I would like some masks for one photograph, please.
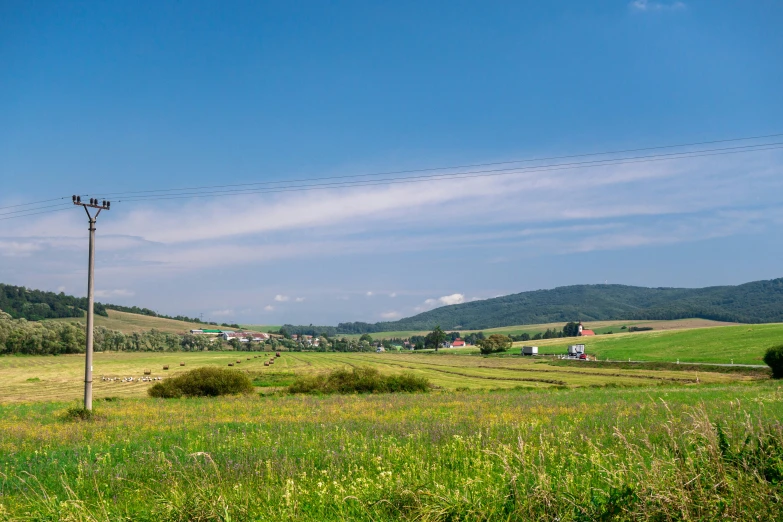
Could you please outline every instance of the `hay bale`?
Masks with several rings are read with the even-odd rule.
[[[181,362],[178,364],[182,367],[186,366],[185,365],[185,362]]]
[[[168,370],[169,368],[169,366],[168,365],[164,365],[163,368],[163,370]]]

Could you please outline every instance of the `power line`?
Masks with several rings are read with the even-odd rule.
[[[778,142],[646,155],[631,157],[601,159],[543,165],[519,166],[495,169],[375,179],[359,179],[410,173],[433,172],[469,168],[549,161],[646,151],[753,140],[783,136],[783,132],[760,136],[737,138],[613,151],[589,153],[510,161],[376,173],[248,183],[123,192],[103,193],[104,197],[111,195],[128,195],[117,202],[150,201],[156,200],[235,196],[262,193],[274,193],[373,186],[510,175],[571,169],[580,167],[585,168],[657,161],[684,159],[778,149],[783,146],[783,142]],[[0,213],[0,220],[4,220],[61,211],[67,208],[58,208],[63,204],[55,204]],[[64,196],[33,202],[1,207],[0,210],[36,205],[68,198]],[[328,183],[312,183],[324,180]],[[252,189],[240,189],[236,187],[247,187]],[[205,192],[210,189],[224,189]]]
[[[24,203],[2,207],[0,207],[0,210],[2,210],[24,206],[36,205],[37,204],[50,202],[69,198],[66,196],[63,197],[55,198],[37,201],[37,202]]]
[[[70,209],[70,206],[66,208],[62,208],[55,210],[48,210],[40,212],[32,212],[27,214],[21,215],[17,215],[8,217],[4,217],[0,218],[0,220],[6,220],[20,218],[34,215],[65,211]]]
[[[71,206],[64,203],[59,203],[59,204],[43,206],[30,209],[19,210],[7,212],[0,213],[0,217],[1,216],[16,214],[28,212],[35,210],[39,210],[48,208],[63,207],[67,205],[67,208],[71,208]],[[61,197],[56,199],[62,199]]]
[[[783,142],[779,143],[740,147],[709,150],[646,156],[631,158],[622,158],[611,160],[599,160],[561,164],[466,172],[374,180],[347,181],[328,183],[248,190],[227,190],[207,192],[188,192],[166,195],[130,196],[116,202],[150,201],[206,197],[215,197],[238,196],[261,193],[276,193],[386,185],[457,179],[463,179],[566,170],[577,168],[590,168],[628,164],[683,159],[771,150],[783,148]]]
[[[354,178],[396,175],[423,172],[492,166],[508,164],[569,159],[602,155],[619,154],[674,148],[689,147],[722,143],[763,139],[783,136],[783,133],[772,134],[759,136],[697,142],[612,151],[548,157],[463,165],[446,167],[438,167],[351,175],[309,178],[239,184],[230,184],[150,190],[107,193],[98,194],[102,197],[161,192],[173,192],[185,190],[203,190],[217,188],[252,186],[263,184],[302,183],[306,182]]]

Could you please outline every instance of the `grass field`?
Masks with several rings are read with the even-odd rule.
[[[689,319],[666,321],[606,321],[584,322],[585,328],[592,329],[600,335],[609,332],[616,333],[623,332],[622,326],[652,327],[655,331],[664,330],[699,328],[733,325],[737,323],[730,323],[693,318]],[[534,335],[538,333],[543,333],[548,329],[560,330],[565,325],[561,323],[554,323],[523,325],[517,325],[479,330],[455,329],[464,335],[481,331],[488,335],[495,333],[506,335],[519,335],[523,333]],[[407,338],[414,335],[426,335],[430,331],[392,331],[369,334],[375,339]],[[350,338],[359,338],[361,334],[353,334],[344,336]]]
[[[447,349],[438,353],[318,353],[282,352],[272,367],[263,366],[270,352],[97,353],[94,360],[96,417],[90,421],[70,421],[66,413],[81,398],[84,356],[0,357],[0,521],[35,520],[110,521],[363,520],[460,521],[475,520],[783,520],[783,390],[763,374],[723,373],[731,369],[701,366],[553,364],[551,359],[509,355],[485,357]],[[588,340],[588,351],[641,358],[639,352],[659,352],[667,357],[708,354],[717,349],[753,360],[762,348],[779,340],[783,325],[759,325],[606,335]],[[280,390],[298,376],[368,365],[386,374],[406,371],[428,378],[435,387],[430,393],[332,396],[290,396]],[[252,376],[257,392],[243,397],[163,400],[145,396],[150,383],[105,381],[101,377],[137,377],[149,368],[154,376],[174,375],[199,366],[231,364]],[[561,351],[567,340],[539,342],[543,351]]]
[[[206,328],[208,325],[180,321],[112,310],[107,310],[108,317],[104,317],[96,314],[94,318],[96,326],[100,326],[126,333],[140,332],[155,329],[168,333],[183,334],[192,329]],[[46,321],[70,322],[77,321],[84,323],[84,320],[79,320],[72,318],[62,318],[60,319],[50,319]],[[210,326],[214,329],[220,327]]]
[[[393,354],[309,353],[284,352],[272,367],[262,365],[270,354],[243,352],[118,352],[95,353],[94,364],[94,393],[96,398],[115,397],[143,397],[151,383],[135,382],[103,381],[102,377],[141,377],[145,370],[152,370],[152,377],[165,377],[199,366],[214,365],[225,367],[231,362],[238,369],[259,375],[284,373],[303,374],[326,371],[336,368],[370,365],[385,373],[396,373],[407,371],[426,377],[435,385],[443,389],[532,388],[549,388],[565,386],[599,386],[606,385],[633,386],[672,383],[723,383],[739,380],[750,380],[748,376],[708,372],[708,368],[695,367],[687,371],[665,371],[638,369],[595,369],[587,367],[551,367],[543,361],[519,357],[484,357],[449,354],[434,355],[414,353]],[[83,393],[84,355],[65,355],[61,356],[16,356],[0,358],[0,401],[5,402],[78,399]],[[170,369],[164,372],[163,365],[168,365]]]
[[[311,520],[424,521],[489,520],[780,520],[783,516],[783,430],[783,394],[777,382],[695,386],[672,385],[623,388],[441,392],[423,394],[312,397],[290,396],[174,400],[128,399],[97,403],[98,418],[92,422],[62,420],[67,404],[59,402],[0,404],[0,520],[147,521]]]
[[[766,349],[775,345],[783,344],[783,324],[764,324],[762,325],[744,325],[674,331],[666,331],[638,332],[630,334],[619,334],[580,338],[578,342],[585,344],[587,352],[602,359],[622,360],[661,361],[675,362],[678,358],[682,362],[703,362],[725,364],[763,364],[762,358]],[[564,354],[568,345],[578,341],[572,338],[547,340],[525,343],[516,343],[516,346],[532,344],[539,345],[539,353]]]
[[[126,333],[141,332],[153,329],[168,333],[183,334],[192,329],[212,328],[229,329],[230,328],[200,323],[193,323],[112,310],[107,310],[108,317],[95,315],[95,325],[104,327]],[[275,331],[279,330],[280,326],[256,325],[242,325],[242,328],[262,332]],[[70,322],[76,321],[84,323],[84,319],[66,318],[51,319],[47,321]]]

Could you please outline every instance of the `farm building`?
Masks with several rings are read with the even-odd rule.
[[[235,338],[240,340],[240,342],[248,342],[251,340],[254,342],[262,342],[270,338],[269,334],[264,333],[248,332],[237,332],[228,331],[220,333],[220,335],[224,340],[228,341]]]
[[[194,335],[219,335],[223,333],[223,331],[219,329],[192,329],[191,328],[190,333]]]
[[[582,324],[580,323],[579,322],[578,329],[578,336],[594,336],[595,334],[593,330],[585,329],[584,329]]]
[[[459,338],[457,338],[451,343],[451,347],[462,347],[466,346],[466,345],[465,341]]]

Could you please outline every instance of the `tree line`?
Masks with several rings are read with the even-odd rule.
[[[67,295],[62,292],[58,293],[36,290],[18,286],[0,284],[0,308],[13,318],[23,318],[34,321],[52,318],[80,318],[85,316],[88,305],[87,298],[79,298]],[[96,314],[104,316],[108,315],[104,306],[99,303],[95,303],[94,310]]]
[[[75,322],[45,321],[37,322],[11,318],[10,314],[0,311],[0,355],[22,354],[27,355],[55,355],[84,353],[86,344],[86,335],[84,323]],[[186,335],[179,335],[152,330],[143,332],[125,333],[98,326],[94,330],[94,350],[99,351],[195,351],[220,348],[220,343],[204,336]]]

